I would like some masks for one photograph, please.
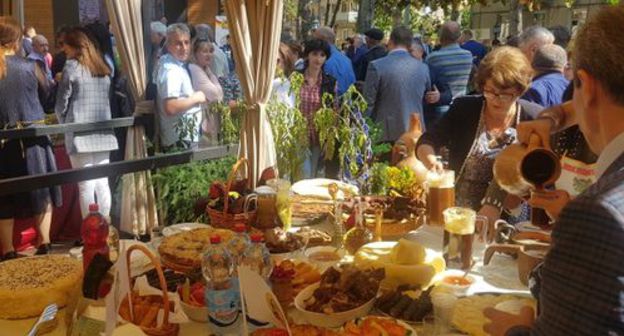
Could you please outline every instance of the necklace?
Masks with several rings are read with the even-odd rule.
[[[478,145],[479,136],[482,132],[487,131],[485,123],[485,100],[482,106],[478,124],[476,128],[473,142],[469,151],[466,157],[463,162],[459,172],[456,176],[455,183],[457,184],[460,180],[465,170],[466,163],[468,157],[472,155],[476,149]],[[512,120],[515,115],[515,121],[514,125],[517,125],[520,121],[520,108],[519,103],[516,103],[516,112],[511,115]]]

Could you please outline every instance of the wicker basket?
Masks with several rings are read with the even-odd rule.
[[[243,163],[247,164],[247,172],[250,171],[247,158],[240,158],[233,166],[228,178],[225,191],[225,195],[224,206],[222,211],[210,208],[210,206],[206,206],[206,212],[210,219],[210,225],[217,228],[233,229],[236,224],[243,224],[249,227],[255,223],[256,217],[256,210],[249,210],[249,206],[254,202],[256,202],[256,195],[253,194],[246,196],[243,213],[235,214],[228,213],[229,205],[229,193],[236,177],[236,174]]]
[[[150,259],[158,274],[160,285],[162,289],[162,308],[164,312],[163,321],[162,325],[153,327],[154,326],[141,326],[138,321],[133,321],[132,316],[136,317],[136,313],[134,310],[134,306],[129,304],[138,298],[138,294],[132,291],[123,299],[119,312],[120,315],[126,320],[138,325],[144,333],[150,336],[176,336],[179,332],[179,324],[175,324],[169,323],[170,306],[171,304],[168,297],[167,286],[160,262],[146,247],[139,245],[133,245],[128,250],[126,256],[128,265],[130,265],[131,255],[133,251],[138,250],[142,252]],[[129,273],[129,280],[132,284],[132,280]]]

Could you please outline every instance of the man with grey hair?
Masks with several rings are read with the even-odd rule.
[[[334,31],[329,27],[320,27],[314,31],[313,36],[315,38],[323,40],[330,44],[331,55],[326,61],[324,65],[324,71],[326,72],[337,80],[338,94],[341,95],[346,92],[349,87],[356,81],[351,60],[341,52],[335,45],[335,39],[336,37]]]
[[[227,77],[230,73],[228,58],[224,51],[215,43],[215,36],[214,31],[210,25],[206,24],[196,24],[195,27],[196,34],[195,39],[204,39],[209,41],[213,44],[214,50],[214,57],[212,62],[210,66],[213,73],[219,78],[223,77]]]
[[[537,50],[541,47],[545,45],[553,44],[555,39],[553,34],[547,29],[543,27],[539,26],[531,26],[524,30],[522,34],[519,37],[519,42],[518,46],[528,59],[531,63],[533,60],[533,58]]]
[[[52,83],[53,79],[51,71],[45,58],[49,51],[49,45],[48,41],[45,36],[41,35],[37,35],[32,38],[32,53],[28,54],[27,58],[36,62],[36,63],[45,75],[49,82]]]
[[[194,91],[186,65],[191,53],[190,31],[186,25],[181,23],[171,24],[167,29],[166,48],[168,53],[161,57],[156,80],[158,96],[157,100],[159,116],[160,138],[163,151],[169,151],[179,148],[189,148],[191,143],[199,141],[199,127],[201,115],[200,104],[206,103],[206,96],[200,91]],[[180,125],[194,125],[192,129],[185,129]]]
[[[148,83],[153,83],[155,80],[155,72],[158,67],[158,62],[161,56],[166,52],[165,48],[166,34],[167,28],[162,22],[158,21],[150,22],[150,40],[152,49],[150,57],[148,61],[148,66],[147,70],[148,78]],[[153,99],[155,96],[155,89],[148,87],[146,95],[148,96],[147,99]]]
[[[461,27],[457,22],[449,21],[443,24],[439,33],[441,48],[427,56],[426,61],[430,70],[431,80],[437,90],[427,94],[426,99],[428,105],[425,112],[425,118],[428,127],[435,123],[448,109],[453,98],[458,96],[465,95],[466,93],[471,71],[473,66],[473,56],[470,51],[462,49],[458,43],[461,36]]]
[[[567,62],[567,55],[565,50],[561,47],[555,44],[541,46],[535,53],[532,64],[536,74],[529,89],[522,98],[546,107],[562,104],[563,94],[570,83],[563,75],[564,68]]]

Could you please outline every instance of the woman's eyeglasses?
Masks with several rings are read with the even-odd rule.
[[[483,94],[486,99],[493,100],[495,99],[505,103],[513,101],[517,96],[516,94],[512,94],[504,93],[498,94],[490,90],[485,90],[484,89]]]

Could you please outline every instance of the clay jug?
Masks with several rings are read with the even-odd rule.
[[[510,145],[500,152],[496,158],[493,168],[494,177],[499,186],[508,193],[523,197],[528,196],[531,190],[538,190],[546,186],[553,184],[558,178],[561,172],[560,162],[556,154],[551,151],[540,146],[541,140],[536,134],[532,134],[528,146],[518,143]]]
[[[395,143],[392,150],[391,164],[401,168],[402,167],[409,167],[416,175],[420,184],[425,181],[427,174],[427,170],[423,163],[416,158],[415,148],[416,150],[416,144],[422,133],[422,128],[420,118],[418,113],[413,113],[410,117],[410,126],[407,132],[402,135]]]

